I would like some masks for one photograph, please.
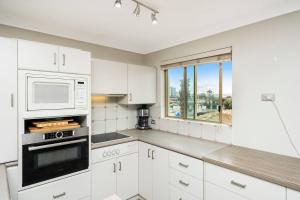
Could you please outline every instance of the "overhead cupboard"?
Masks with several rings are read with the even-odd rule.
[[[18,68],[23,69],[44,71],[55,72],[69,73],[80,74],[91,74],[91,56],[90,52],[85,51],[78,49],[71,48],[42,43],[23,40],[18,40]]]
[[[156,103],[156,68],[145,66],[129,64],[118,62],[96,59],[92,59],[92,95],[106,95],[125,96],[119,100],[121,104],[152,104]]]

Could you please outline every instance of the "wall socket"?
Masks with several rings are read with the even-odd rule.
[[[275,100],[275,93],[262,93],[261,96],[261,101],[269,101],[274,102]]]

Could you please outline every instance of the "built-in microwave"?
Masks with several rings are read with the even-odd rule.
[[[89,88],[89,77],[84,75],[73,75],[58,73],[41,72],[29,71],[22,71],[20,75],[21,75],[20,79],[21,85],[19,85],[21,90],[23,90],[23,96],[25,97],[19,100],[24,101],[24,111],[27,112],[41,111],[62,110],[88,110],[89,94],[88,96]]]

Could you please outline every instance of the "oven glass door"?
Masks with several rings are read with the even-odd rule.
[[[88,136],[84,136],[71,139],[60,141],[44,143],[40,143],[32,145],[24,145],[23,148],[23,162],[22,160],[23,167],[22,171],[23,175],[22,184],[23,187],[36,183],[44,181],[61,176],[83,170],[88,168],[89,162],[89,147]]]
[[[52,78],[30,77],[30,75],[27,79],[27,108],[29,111],[40,110],[44,110],[67,109],[71,109],[75,107],[74,99],[75,95],[75,80],[68,79]]]

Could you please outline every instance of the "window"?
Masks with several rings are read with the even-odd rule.
[[[232,69],[231,54],[225,54],[227,55],[215,56],[198,60],[196,61],[190,61],[176,65],[176,64],[164,68],[165,74],[166,110],[166,117],[212,122],[217,123],[222,123],[231,125],[232,121]]]

